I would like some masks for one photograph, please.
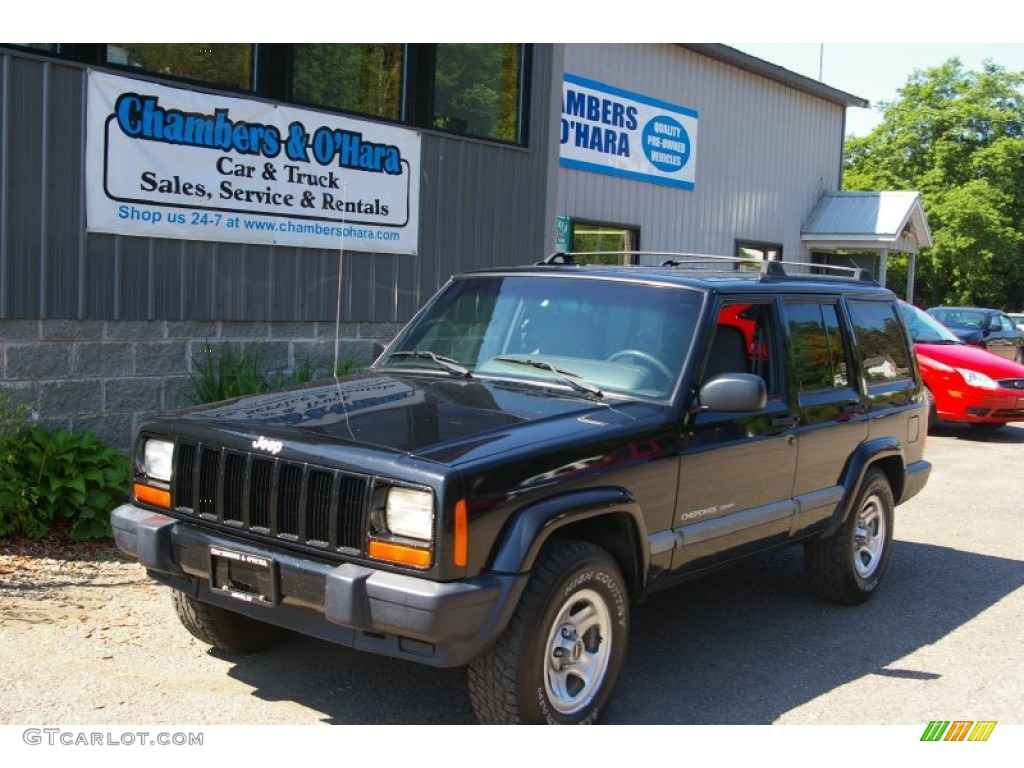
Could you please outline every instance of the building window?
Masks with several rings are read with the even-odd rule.
[[[83,64],[111,66],[200,83],[230,91],[244,91],[260,97],[376,118],[419,129],[432,129],[486,140],[525,145],[529,108],[528,87],[532,49],[528,44],[432,44],[428,43],[308,44],[126,43],[17,44],[22,48],[63,57]]]
[[[746,241],[737,241],[736,246],[736,256],[741,258],[752,259],[763,261],[777,261],[782,259],[782,244],[777,244]]]
[[[523,67],[523,46],[516,44],[439,44],[436,48],[431,127],[460,134],[517,143],[520,137],[520,98]]]
[[[402,96],[403,48],[401,44],[295,44],[294,49],[292,95],[295,100],[309,104],[398,121],[402,118],[401,100]]]
[[[136,68],[150,72],[197,81],[216,86],[242,90],[252,90],[253,45],[247,44],[196,43],[111,43],[106,45],[106,58],[105,63]]]
[[[572,226],[571,251],[575,253],[600,254],[586,259],[588,263],[629,264],[635,263],[636,256],[625,252],[637,251],[639,244],[639,229],[611,225],[573,221]]]

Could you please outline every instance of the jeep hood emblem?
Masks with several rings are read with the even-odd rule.
[[[262,435],[252,442],[252,446],[254,449],[266,451],[276,456],[283,449],[283,442],[275,440],[270,440]]]

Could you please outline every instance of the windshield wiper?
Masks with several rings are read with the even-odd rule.
[[[604,397],[602,390],[595,385],[581,378],[578,374],[558,368],[550,363],[542,360],[534,360],[530,358],[523,358],[508,356],[498,356],[492,359],[497,361],[533,367],[554,373],[559,381],[568,385],[574,389],[600,398]]]
[[[455,360],[447,357],[441,356],[429,350],[412,350],[410,351],[395,351],[390,354],[388,358],[401,357],[411,357],[429,359],[447,371],[466,378],[471,378],[472,375],[468,368],[464,367]]]

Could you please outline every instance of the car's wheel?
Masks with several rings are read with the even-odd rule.
[[[593,724],[604,713],[625,657],[629,631],[628,597],[620,570],[605,550],[591,543],[554,538],[539,554],[520,603],[500,639],[468,668],[468,680],[472,704],[479,720],[486,724]]]
[[[927,405],[927,429],[930,431],[937,421],[937,410],[934,395],[927,386],[922,389],[924,389],[925,398]]]
[[[1018,347],[1015,354],[1014,361],[1019,364],[1024,364],[1024,347]]]
[[[886,475],[880,469],[870,469],[864,478],[853,508],[844,524],[831,536],[811,541],[805,545],[805,562],[811,587],[820,596],[832,602],[850,605],[862,603],[872,596],[880,583],[889,559],[893,533],[894,503],[892,491]]]
[[[231,653],[251,653],[268,649],[281,644],[292,636],[292,631],[259,621],[211,604],[202,602],[178,590],[172,590],[172,601],[179,619],[185,628],[201,642]]]

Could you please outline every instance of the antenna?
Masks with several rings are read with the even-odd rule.
[[[342,216],[340,220],[341,234],[338,251],[338,266],[334,350],[334,356],[332,372],[332,376],[337,382],[339,365],[340,331],[342,304],[342,297],[345,239],[346,232],[347,198],[347,183],[341,183],[341,202]]]
[[[350,438],[355,441],[354,431],[347,413],[345,395],[338,378],[339,362],[340,332],[342,297],[345,237],[346,225],[345,213],[347,210],[347,184],[342,184],[342,207],[343,215],[340,222],[341,226],[341,235],[338,253],[338,267],[337,290],[333,365],[332,373],[338,393],[343,418],[348,430]]]

